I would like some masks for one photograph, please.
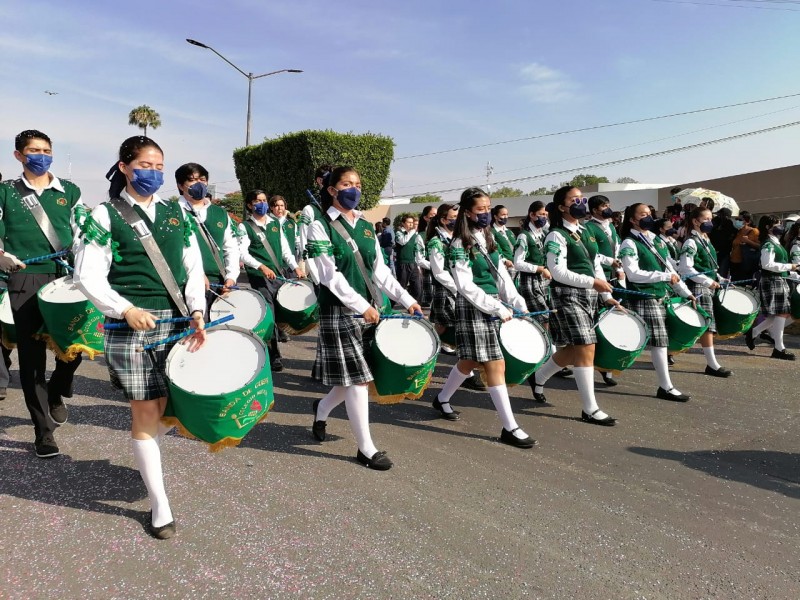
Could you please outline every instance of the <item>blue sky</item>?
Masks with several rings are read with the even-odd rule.
[[[222,193],[237,189],[231,153],[244,144],[247,80],[212,53],[184,42],[193,37],[215,48],[246,71],[261,73],[284,68],[303,68],[304,74],[279,74],[254,82],[253,141],[306,128],[386,134],[395,140],[397,157],[800,92],[795,76],[800,47],[800,4],[761,3],[757,6],[790,10],[759,10],[752,1],[698,0],[728,7],[647,0],[597,0],[344,2],[235,0],[217,3],[178,0],[134,2],[9,0],[0,5],[0,74],[0,170],[6,178],[20,171],[12,155],[14,135],[25,128],[39,128],[54,138],[55,174],[66,175],[70,155],[73,177],[90,205],[103,201],[107,187],[103,178],[122,140],[138,131],[126,123],[129,109],[145,103],[159,111],[164,126],[148,133],[163,146],[168,173],[189,160],[205,164]],[[704,141],[800,120],[800,96],[790,99],[659,121],[394,162],[392,174],[396,196],[485,183],[486,161],[494,166],[493,182],[569,169]],[[612,179],[627,175],[643,182],[677,183],[798,163],[800,126],[699,150],[593,170]],[[571,177],[560,175],[513,184],[527,192]],[[167,195],[175,189],[168,176]]]

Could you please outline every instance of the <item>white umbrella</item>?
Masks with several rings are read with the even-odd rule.
[[[682,190],[676,194],[676,198],[680,198],[683,203],[689,201],[696,204],[703,198],[711,198],[714,202],[713,213],[718,212],[722,207],[730,209],[733,216],[738,216],[740,210],[736,201],[732,198],[720,192],[703,188],[689,188]]]

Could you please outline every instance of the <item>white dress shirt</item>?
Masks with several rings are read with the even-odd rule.
[[[231,226],[230,217],[226,214],[222,249],[225,271],[224,276],[226,280],[236,281],[240,273],[239,264],[240,257],[239,248],[239,244],[236,237],[233,233]],[[201,223],[205,223],[211,202],[207,199],[203,199],[203,203],[199,206],[195,206],[183,196],[179,198],[179,203],[184,210],[190,214],[195,214]]]
[[[256,234],[262,233],[261,229],[265,229],[273,223],[279,228],[280,238],[280,258],[283,264],[293,270],[297,268],[297,262],[293,252],[277,219],[273,217],[266,215],[259,217],[253,214],[248,218],[252,223],[256,225]],[[250,241],[245,224],[241,223],[238,228],[240,235],[238,238],[240,255],[245,265],[253,269],[259,269],[263,264],[249,253]],[[265,246],[269,243],[264,232],[262,242]],[[277,266],[282,269],[282,264]]]
[[[450,292],[455,295],[457,292],[457,288],[452,276],[446,266],[446,256],[435,246],[430,248],[429,253],[429,262],[431,272],[434,278]],[[436,228],[438,234],[448,240],[448,244],[452,237],[451,232],[441,227]]]
[[[762,269],[778,273],[790,271],[792,270],[792,263],[779,263],[775,261],[775,253],[772,247],[764,245],[761,251],[760,260]],[[781,245],[779,241],[774,235],[770,234],[768,236],[768,241],[770,241],[777,245]]]
[[[310,225],[315,219],[315,213],[311,204],[307,204],[302,210],[300,222],[298,224],[298,234],[299,254],[302,258],[304,252],[307,250],[308,232]],[[319,279],[314,261],[306,259],[305,263],[306,273],[309,278],[315,284],[319,284]],[[307,225],[305,221],[310,222]]]
[[[546,267],[542,265],[535,265],[526,261],[528,249],[528,237],[522,231],[517,238],[517,246],[514,252],[514,261],[513,259],[514,268],[519,272],[533,273],[531,274],[541,273]],[[544,233],[542,229],[537,227],[532,223],[528,223],[528,229],[533,236],[538,242],[542,248],[544,254]]]
[[[656,283],[670,283],[673,274],[678,274],[669,258],[663,260],[661,255],[657,255],[657,261],[665,267],[665,272],[640,270],[639,264],[638,247],[631,238],[627,238],[620,244],[620,250],[631,249],[634,254],[622,256],[621,260],[627,279],[633,283],[649,284]],[[637,230],[632,230],[631,235],[635,236],[655,254],[656,250],[653,243],[655,236],[652,232],[641,232]],[[672,285],[672,289],[679,295],[685,298],[692,295],[684,282],[680,281]]]
[[[694,268],[694,256],[698,250],[698,245],[704,243],[710,246],[710,242],[707,236],[693,229],[691,236],[683,243],[678,268],[679,273],[683,276],[690,276],[691,281],[705,287],[709,287],[716,280],[706,274],[702,274]]]
[[[425,270],[430,270],[430,264],[429,260],[425,256],[425,242],[423,238],[422,234],[418,234],[416,240],[415,261],[416,265]]]

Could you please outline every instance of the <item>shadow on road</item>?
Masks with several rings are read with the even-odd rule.
[[[776,492],[792,498],[800,498],[800,454],[787,452],[752,450],[733,450],[681,452],[652,448],[630,447],[629,451],[640,455],[679,462],[688,468],[695,469],[725,480],[742,482],[758,488]]]

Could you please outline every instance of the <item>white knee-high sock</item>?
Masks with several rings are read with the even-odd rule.
[[[721,366],[716,359],[714,347],[712,345],[708,347],[703,347],[703,352],[705,356],[708,366],[715,370],[720,369]]]
[[[345,388],[344,399],[351,428],[359,449],[366,457],[371,458],[378,450],[374,445],[370,434],[369,425],[368,391],[367,386],[361,385],[354,385]]]
[[[471,374],[465,375],[458,370],[457,365],[454,365],[451,370],[445,383],[438,395],[440,402],[444,403],[449,402],[451,398],[461,385]]]
[[[161,422],[159,422],[156,440],[159,445],[162,443],[163,439],[169,431],[171,431],[175,426],[169,426],[165,425]]]
[[[503,428],[510,432],[514,431],[515,438],[524,439],[529,436],[519,428],[512,411],[506,385],[502,385],[488,387],[488,391],[503,425]]]
[[[345,388],[341,386],[334,386],[321,400],[318,406],[316,416],[317,420],[326,421],[331,411],[345,400]]]
[[[770,332],[775,342],[774,348],[780,351],[784,351],[785,347],[783,339],[785,323],[788,320],[783,317],[775,316],[773,318],[773,322],[770,328]]]
[[[161,527],[173,521],[173,517],[165,491],[163,477],[160,449],[155,439],[151,438],[146,440],[131,439],[134,458],[148,492],[152,510],[152,526]]]
[[[671,381],[669,372],[667,355],[668,351],[666,347],[651,347],[650,350],[652,362],[658,378],[659,386],[666,391],[679,396],[681,392],[674,387]]]
[[[552,356],[551,356],[546,363],[537,370],[535,374],[535,382],[536,386],[535,391],[537,393],[542,393],[544,384],[556,373],[563,369],[555,361]]]
[[[596,400],[594,390],[594,371],[593,367],[573,367],[574,376],[583,406],[583,410],[587,415],[591,415],[599,409]],[[601,411],[594,416],[599,419],[605,418],[607,415]]]
[[[773,315],[767,317],[760,323],[753,328],[753,337],[757,337],[763,332],[770,328],[775,318]]]

